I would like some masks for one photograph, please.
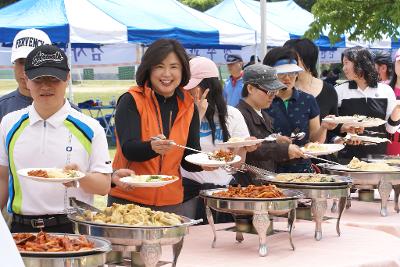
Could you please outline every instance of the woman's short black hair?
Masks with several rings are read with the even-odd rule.
[[[304,66],[314,77],[318,78],[318,74],[317,67],[316,67],[319,54],[319,49],[311,40],[303,38],[305,39],[292,39],[285,42],[284,47],[288,47],[294,49],[303,62]]]
[[[292,49],[288,47],[275,47],[270,50],[266,55],[263,60],[263,64],[273,67],[277,61],[282,59],[295,60],[297,61],[297,53]]]
[[[145,85],[146,81],[150,83],[150,75],[152,67],[153,67],[161,63],[171,52],[175,53],[179,60],[182,66],[182,77],[181,82],[179,86],[182,87],[188,83],[190,79],[190,71],[189,58],[185,50],[181,44],[177,41],[173,39],[159,39],[151,44],[143,55],[141,63],[138,68],[136,74],[136,79],[137,85],[141,86]],[[148,85],[151,87],[151,84]]]
[[[378,74],[374,64],[373,58],[371,54],[367,49],[360,46],[356,46],[354,47],[348,48],[343,51],[341,57],[341,61],[343,64],[343,58],[345,57],[354,64],[354,71],[358,77],[362,77],[366,81],[368,86],[373,88],[377,87],[378,79]]]

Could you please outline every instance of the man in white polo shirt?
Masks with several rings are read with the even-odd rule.
[[[7,210],[14,215],[11,227],[11,232],[27,232],[38,231],[38,226],[44,226],[44,230],[48,232],[62,232],[69,233],[73,232],[72,224],[66,218],[65,209],[68,205],[65,200],[65,193],[68,197],[73,196],[88,203],[92,203],[93,194],[106,195],[110,188],[110,173],[112,172],[105,133],[103,129],[97,121],[71,108],[69,102],[65,100],[65,92],[70,74],[66,54],[56,46],[44,45],[36,48],[28,55],[25,65],[25,71],[28,87],[34,100],[32,105],[24,109],[10,113],[3,118],[0,125],[0,206],[4,207],[8,195]],[[79,188],[72,187],[67,190],[63,184],[32,181],[17,174],[17,170],[27,168],[38,168],[53,167],[62,168],[66,166],[76,168],[85,173],[85,177],[81,179]]]

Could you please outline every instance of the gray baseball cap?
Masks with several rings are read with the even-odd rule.
[[[249,66],[244,69],[243,78],[243,82],[248,84],[252,84],[256,85],[262,89],[269,91],[274,91],[286,88],[284,84],[280,82],[277,76],[275,69],[269,66],[262,64],[254,64]]]

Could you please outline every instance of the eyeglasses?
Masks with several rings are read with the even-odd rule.
[[[283,73],[277,74],[278,78],[282,78],[286,76],[291,77],[291,78],[296,76],[298,73],[296,72],[291,72],[289,73]]]
[[[257,89],[262,91],[269,96],[274,96],[280,91],[278,90],[273,90],[275,91],[270,90],[266,90],[260,86],[256,84],[253,85],[257,88]]]

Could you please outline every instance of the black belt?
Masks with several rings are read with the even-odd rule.
[[[40,216],[33,216],[13,214],[13,222],[26,225],[29,225],[35,228],[51,227],[59,225],[67,224],[71,222],[65,214],[46,215]]]

